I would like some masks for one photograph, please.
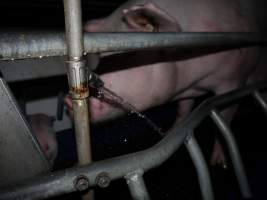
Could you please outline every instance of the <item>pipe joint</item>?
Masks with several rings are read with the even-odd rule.
[[[86,66],[86,61],[84,60],[68,60],[70,61],[66,61],[66,65],[67,69],[68,79],[70,90],[70,94],[73,100],[74,99],[84,99],[88,97],[89,95],[88,78],[87,73],[88,75],[88,69]]]

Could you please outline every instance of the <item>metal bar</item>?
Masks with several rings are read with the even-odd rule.
[[[68,59],[67,63],[70,92],[72,98],[74,115],[75,132],[77,152],[78,156],[79,165],[84,165],[88,164],[92,162],[91,149],[90,132],[89,121],[88,104],[89,90],[87,82],[87,73],[86,69],[85,60],[83,59],[84,49],[82,26],[81,0],[64,0],[65,25],[66,29],[66,35],[68,54]],[[84,200],[93,200],[93,192],[91,191],[82,196]],[[79,189],[85,189],[82,182],[82,188],[79,185],[84,179],[79,179],[78,183],[78,190]]]
[[[195,32],[193,33],[188,33],[185,32],[181,33],[84,33],[84,47],[86,53],[93,53],[117,51],[163,48],[171,48],[176,47],[178,50],[193,49],[199,50],[199,48],[210,48],[215,49],[222,48],[221,50],[225,50],[224,48],[236,48],[259,45],[266,45],[267,41],[266,37],[267,33],[216,33],[212,32],[200,33]],[[0,60],[9,60],[29,58],[39,58],[51,56],[62,56],[67,54],[67,48],[65,44],[65,37],[63,32],[5,32],[0,34]]]
[[[143,171],[139,170],[140,171],[137,171],[130,173],[125,176],[126,181],[133,199],[134,200],[150,200],[150,198],[146,188],[145,183],[142,176],[143,175]]]
[[[238,181],[241,192],[244,198],[251,198],[251,193],[247,178],[245,171],[240,154],[239,150],[236,143],[235,139],[230,129],[227,125],[223,118],[220,116],[219,112],[215,109],[213,109],[210,115],[213,120],[221,131],[223,136],[226,141],[226,142],[233,165]]]
[[[36,138],[31,129],[17,103],[15,98],[12,94],[12,92],[5,81],[1,77],[0,80],[0,148],[0,178],[1,176],[0,186],[8,185],[13,184],[17,182],[37,175],[48,171],[51,167],[51,165],[48,161]]]
[[[193,130],[192,132],[185,141],[185,144],[197,171],[198,179],[199,180],[201,193],[204,200],[213,200],[214,198],[212,187],[211,180],[207,165],[205,161],[205,159],[199,146],[195,138],[194,139]]]
[[[43,78],[56,76],[65,75],[66,75],[66,69],[64,65],[64,58],[62,57],[47,57],[49,58],[37,59],[33,59],[17,60],[8,62],[4,61],[0,62],[0,71],[2,72],[4,79],[8,82],[22,81],[26,80]]]
[[[81,1],[79,0],[64,0],[64,5],[65,21],[66,37],[67,43],[68,55],[70,59],[76,59],[80,60],[83,55],[84,48],[83,43],[82,21],[81,5]]]
[[[257,102],[262,108],[266,116],[267,116],[267,104],[263,97],[262,96],[259,91],[255,90],[252,94],[254,98],[255,98]]]
[[[80,167],[75,167],[65,170],[51,173],[51,174],[40,176],[16,186],[4,188],[0,189],[0,200],[17,199],[35,199],[46,198],[72,192],[77,190],[73,182],[80,174],[88,178],[91,187],[92,187],[98,184],[98,177],[104,172],[109,179],[109,180],[113,180],[124,177],[127,174],[138,169],[142,169],[144,172],[150,169],[158,166],[170,157],[183,143],[187,135],[208,115],[213,108],[219,106],[224,107],[237,100],[249,94],[256,89],[262,89],[267,87],[267,82],[263,82],[255,84],[212,98],[205,101],[194,110],[185,120],[180,123],[180,125],[170,130],[168,134],[158,143],[151,148],[138,152],[93,163],[89,165]]]

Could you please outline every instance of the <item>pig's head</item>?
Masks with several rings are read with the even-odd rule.
[[[53,118],[48,116],[44,114],[38,113],[39,114],[27,115],[28,121],[42,149],[50,163],[53,164],[54,161],[57,155],[58,149],[55,133],[53,129]]]
[[[176,21],[169,13],[165,11],[163,6],[164,4],[159,6],[160,1],[140,1],[137,0],[133,1],[129,1],[120,7],[109,16],[105,18],[90,21],[85,24],[84,30],[88,32],[176,32],[180,31],[180,27]]]
[[[121,56],[121,58],[117,58],[105,64],[109,69],[114,67],[115,71],[110,70],[102,71],[104,73],[100,77],[104,82],[106,87],[110,89],[123,98],[131,103],[140,111],[142,111],[150,107],[158,105],[161,103],[158,96],[153,99],[150,94],[152,87],[145,83],[151,78],[151,69],[147,68],[147,65],[156,64],[155,58],[157,59],[160,57],[158,52],[140,53],[134,53],[131,55]],[[174,18],[170,14],[165,11],[164,6],[157,4],[161,1],[135,1],[130,1],[126,3],[113,12],[109,17],[90,21],[85,24],[84,30],[88,32],[176,32],[180,31],[180,27]],[[117,117],[125,113],[123,110],[111,104],[99,100],[95,98],[90,98],[89,106],[90,108],[90,118],[91,122],[96,122],[109,120]],[[66,96],[65,101],[68,108],[71,118],[73,114],[72,106],[72,102],[70,98]],[[160,82],[162,90],[168,91],[167,87],[163,88]],[[132,66],[124,66],[129,64]]]

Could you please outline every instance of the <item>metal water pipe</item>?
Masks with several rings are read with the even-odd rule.
[[[92,162],[91,149],[90,133],[88,105],[89,90],[87,78],[86,62],[83,57],[84,55],[84,47],[82,27],[82,23],[81,0],[64,0],[65,25],[66,31],[66,38],[67,44],[68,58],[66,62],[69,85],[69,92],[72,99],[74,115],[74,119],[76,142],[78,158],[79,165],[84,165],[88,164]],[[85,190],[89,188],[89,183],[83,184],[88,180],[85,175],[81,175],[82,179],[76,180],[77,184],[78,190]],[[83,196],[83,200],[93,200],[93,192],[89,192]]]

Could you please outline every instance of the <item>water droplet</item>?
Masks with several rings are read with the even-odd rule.
[[[159,127],[146,116],[138,111],[133,105],[126,101],[121,97],[116,94],[112,91],[102,86],[103,87],[99,88],[98,89],[96,96],[98,99],[108,100],[108,102],[115,103],[113,104],[117,106],[119,105],[123,110],[127,111],[128,115],[134,114],[138,117],[144,119],[151,128],[160,135],[163,136],[164,134]],[[124,142],[127,142],[127,139],[124,139]]]
[[[103,91],[99,89],[100,90],[97,90],[96,98],[100,99],[104,98],[104,96]]]

